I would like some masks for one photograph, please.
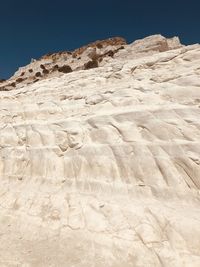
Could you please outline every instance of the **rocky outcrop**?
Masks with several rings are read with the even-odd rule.
[[[111,38],[105,40],[99,41],[94,42],[75,50],[72,52],[66,51],[54,53],[49,53],[43,56],[37,60],[31,60],[30,64],[24,67],[19,68],[19,70],[8,80],[3,83],[0,87],[0,91],[7,90],[13,90],[13,83],[15,83],[17,88],[21,87],[23,83],[23,85],[31,84],[50,77],[57,76],[61,73],[67,73],[78,70],[84,69],[88,69],[98,67],[98,62],[103,60],[104,58],[112,56],[117,53],[119,49],[123,47],[126,43],[125,39],[119,37]],[[91,58],[91,48],[95,57]],[[20,86],[17,85],[21,82]]]
[[[47,79],[38,78],[38,82],[27,85],[20,82],[16,85],[18,89],[0,92],[0,231],[1,235],[0,250],[0,265],[4,266],[57,267],[75,266],[80,267],[92,266],[129,267],[191,266],[200,267],[200,190],[200,125],[199,121],[200,111],[200,45],[183,46],[179,44],[177,38],[169,40],[157,35],[125,46],[112,56],[103,59],[98,63],[100,67],[84,70],[82,69],[63,74],[58,71],[60,65],[55,63],[53,74]],[[82,53],[87,53],[87,61],[98,60],[99,51],[89,47]],[[40,73],[48,67],[40,61],[39,65]],[[27,70],[32,69],[35,76],[35,70],[32,64]],[[111,50],[108,46],[104,54]]]
[[[57,76],[62,73],[69,73],[73,71],[85,70],[102,66],[111,59],[119,57],[122,58],[122,54],[128,56],[128,52],[132,56],[139,57],[144,54],[162,52],[172,49],[178,48],[182,46],[177,37],[168,39],[160,35],[154,35],[134,42],[130,45],[127,45],[126,40],[120,37],[111,38],[104,40],[91,43],[72,52],[66,51],[54,53],[49,53],[37,60],[32,60],[30,64],[24,67],[22,67],[8,80],[0,84],[0,91],[6,90],[7,91],[16,88],[37,82],[44,79]]]
[[[74,56],[76,57],[81,55],[86,51],[91,48],[100,49],[107,49],[107,47],[120,47],[127,44],[125,39],[120,37],[114,37],[116,38],[111,38],[104,40],[94,42],[88,45],[87,45],[75,50],[73,53]]]
[[[176,49],[182,47],[182,45],[181,45],[178,37],[169,38],[169,39],[166,38],[160,35],[153,35],[140,40],[138,40],[132,43],[132,47],[135,51],[145,53],[150,51],[163,52],[173,49]]]

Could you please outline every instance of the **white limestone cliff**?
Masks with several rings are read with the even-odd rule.
[[[0,249],[0,266],[51,267],[101,267],[105,266],[116,267],[171,266],[200,267],[200,101],[200,45],[182,46],[177,38],[167,39],[158,34],[126,45],[111,57],[104,57],[97,68],[86,70],[77,70],[70,73],[48,76],[32,84],[24,84],[12,90],[0,92],[0,231],[1,238]],[[94,56],[94,52],[90,47],[88,54]]]

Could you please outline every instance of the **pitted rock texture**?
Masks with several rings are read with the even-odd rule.
[[[127,44],[125,39],[120,37],[116,37],[94,42],[75,50],[72,52],[68,51],[64,51],[55,53],[49,53],[43,56],[39,60],[32,59],[30,64],[24,67],[19,68],[19,70],[9,79],[0,85],[0,91],[7,91],[22,87],[26,85],[31,84],[50,77],[57,77],[63,73],[67,73],[83,69],[97,68],[101,62],[101,65],[105,64],[102,62],[104,58],[113,57],[120,49],[124,49],[124,45]]]
[[[128,45],[98,68],[67,73],[57,77],[50,77],[33,84],[20,87],[14,90],[0,92],[0,231],[1,235],[0,252],[0,266],[52,267],[83,267],[94,266],[127,267],[182,266],[200,267],[200,261],[200,97],[200,45],[182,46],[175,37],[166,43],[166,38],[155,35]]]
[[[131,48],[130,56],[140,57],[144,54],[150,53],[161,52],[176,48],[181,47],[180,41],[177,37],[171,38],[166,38],[160,35],[154,35],[137,41],[130,45],[127,45],[126,40],[120,37],[111,38],[104,40],[94,42],[73,51],[74,52],[66,51],[47,54],[37,60],[32,59],[31,63],[24,67],[21,67],[11,78],[6,81],[2,81],[0,87],[0,91],[7,91],[31,84],[50,77],[58,77],[64,73],[69,73],[73,71],[86,70],[103,66],[119,54],[120,58],[125,55],[127,57]],[[121,49],[125,52],[120,53]]]

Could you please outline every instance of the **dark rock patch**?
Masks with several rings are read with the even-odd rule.
[[[62,67],[58,67],[58,71],[64,73],[68,73],[72,72],[72,68],[68,65],[63,65]]]
[[[49,73],[49,70],[45,69],[43,69],[42,73],[46,75],[47,74]]]
[[[41,77],[41,75],[42,77],[41,72],[36,72],[35,76],[37,77]]]
[[[26,79],[21,78],[17,78],[16,81],[18,83],[20,83]]]
[[[88,62],[84,64],[84,68],[85,70],[95,68],[99,67],[98,66],[98,61],[96,60],[90,60],[92,61],[88,61]]]
[[[42,64],[41,63],[40,68],[44,70],[45,69],[46,69],[44,65]]]
[[[54,65],[51,71],[54,72],[52,71],[57,71],[59,67],[58,65]]]

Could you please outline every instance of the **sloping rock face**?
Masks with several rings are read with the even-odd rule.
[[[97,68],[66,73],[56,77],[50,77],[14,90],[0,92],[0,231],[1,235],[0,252],[0,266],[52,267],[85,267],[92,266],[99,267],[108,266],[112,267],[171,266],[200,267],[200,124],[200,45],[181,46],[177,38],[169,39],[156,35],[135,42],[118,51],[114,56],[102,61],[102,66]]]
[[[160,35],[155,35],[135,42],[131,45],[127,45],[126,40],[121,37],[110,38],[105,40],[94,42],[73,51],[66,51],[55,53],[50,53],[45,55],[38,60],[32,59],[30,64],[19,69],[11,78],[6,81],[4,80],[0,80],[0,91],[8,91],[20,88],[23,86],[29,85],[48,78],[61,76],[64,73],[69,73],[74,71],[85,70],[102,66],[110,60],[118,55],[120,50],[124,50],[123,54],[127,58],[129,54],[135,57],[139,57],[157,52],[161,52],[180,47],[181,45],[177,37],[169,39],[167,39]],[[121,53],[119,57],[123,57]]]
[[[38,60],[32,59],[30,64],[26,66],[22,67],[9,79],[0,85],[0,91],[7,91],[22,87],[39,81],[45,79],[52,77],[59,77],[63,73],[70,73],[70,72],[84,69],[97,68],[103,60],[104,58],[113,57],[120,49],[124,49],[124,45],[127,44],[125,39],[120,37],[116,37],[94,42],[73,51],[74,52],[66,51],[55,53],[50,53],[45,55]]]

